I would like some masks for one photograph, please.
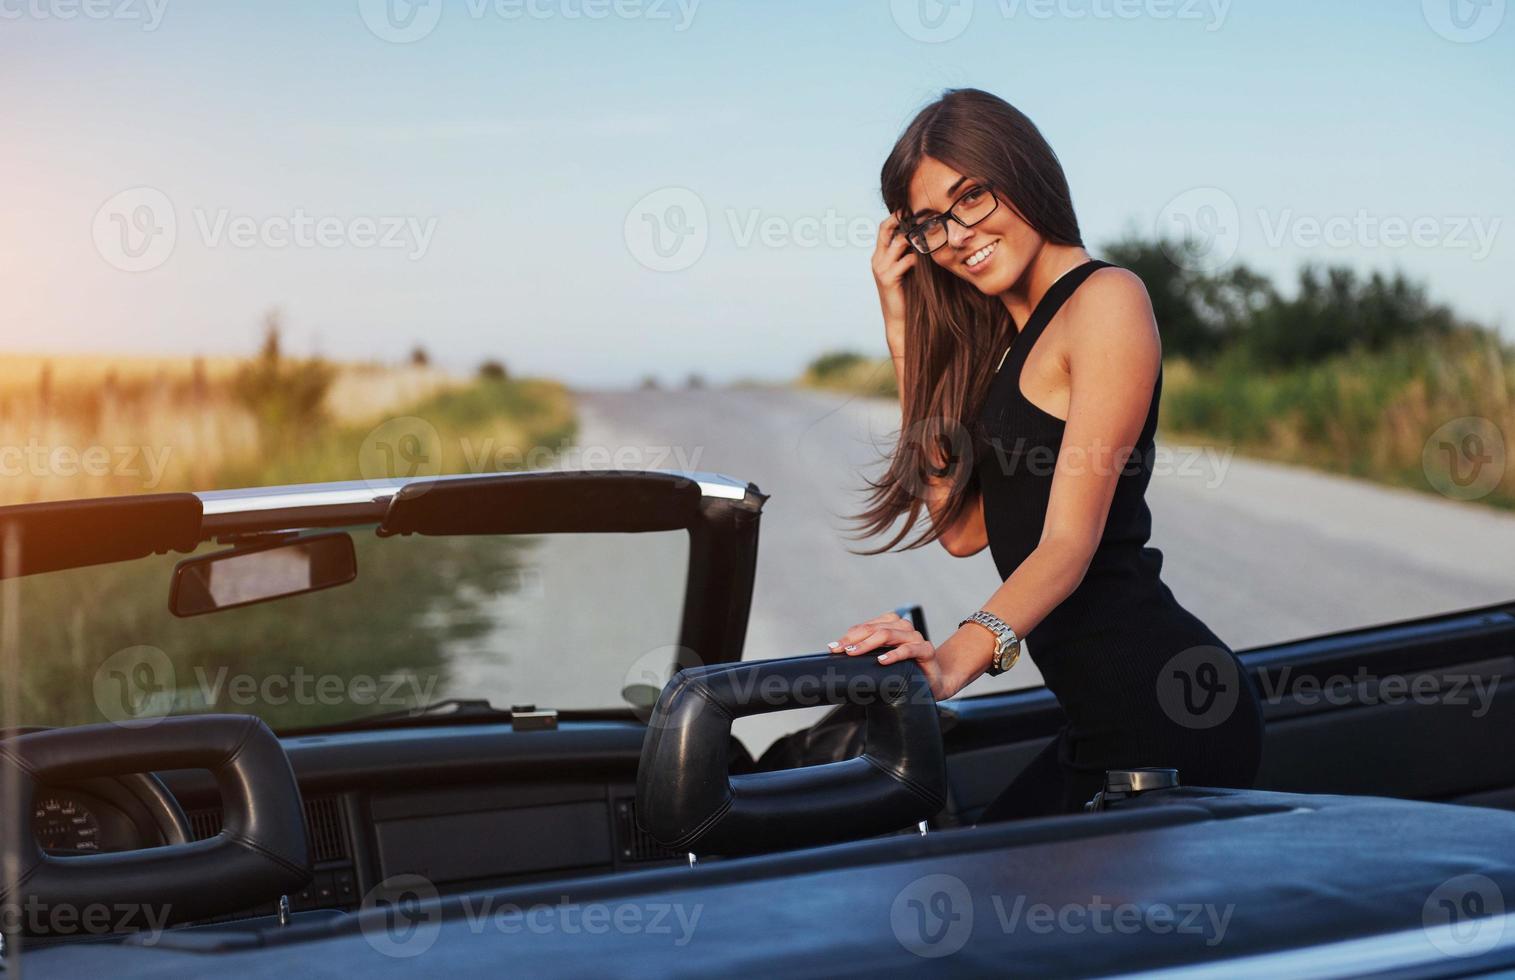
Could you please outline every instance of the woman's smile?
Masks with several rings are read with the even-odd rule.
[[[997,252],[998,242],[997,238],[983,246],[968,256],[964,263],[966,269],[971,273],[976,274],[983,271],[989,258]]]

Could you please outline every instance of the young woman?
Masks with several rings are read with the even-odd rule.
[[[1033,123],[1007,102],[979,90],[955,90],[922,111],[906,129],[882,169],[882,194],[890,215],[880,226],[873,267],[902,400],[901,436],[859,522],[863,535],[886,533],[902,515],[903,527],[876,554],[898,545],[926,511],[930,525],[908,548],[936,541],[957,557],[989,549],[1004,583],[948,639],[933,645],[893,613],[860,623],[829,645],[833,652],[918,661],[938,699],[950,697],[982,674],[1009,668],[1022,639],[1068,719],[1059,736],[988,808],[984,820],[1077,810],[1101,788],[1106,768],[1175,767],[1186,785],[1251,786],[1259,764],[1263,723],[1257,693],[1229,647],[1177,601],[1160,577],[1162,554],[1147,544],[1151,520],[1144,495],[1151,476],[1161,382],[1160,337],[1144,285],[1133,273],[1095,260],[1084,249],[1062,165]]]

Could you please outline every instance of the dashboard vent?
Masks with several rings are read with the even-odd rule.
[[[345,859],[349,857],[342,811],[338,799],[333,796],[311,798],[305,802],[305,813],[313,862],[317,863]]]
[[[617,841],[621,859],[628,862],[662,861],[680,858],[685,855],[664,847],[643,830],[636,822],[634,801],[628,798],[617,801],[615,807],[617,822]]]
[[[220,831],[222,824],[222,809],[217,807],[187,811],[187,816],[193,840],[203,840],[216,836]]]
[[[312,862],[317,863],[350,859],[350,851],[339,799],[333,795],[306,799],[304,808]],[[223,821],[222,807],[208,807],[186,812],[193,838],[199,840],[211,838],[221,832]]]

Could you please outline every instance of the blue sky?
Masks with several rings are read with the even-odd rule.
[[[80,0],[0,0],[0,62],[6,149],[0,155],[0,343],[5,349],[224,353],[251,350],[265,309],[283,309],[294,348],[343,357],[399,358],[417,341],[460,370],[488,357],[583,384],[626,384],[643,375],[786,378],[824,348],[883,349],[869,262],[879,166],[909,116],[945,87],[975,85],[1006,97],[1037,121],[1063,160],[1090,245],[1185,218],[1219,228],[1213,260],[1240,260],[1288,281],[1304,260],[1408,271],[1466,314],[1515,330],[1515,229],[1503,227],[1515,214],[1515,19],[1502,0],[1408,0],[1324,3],[1289,0],[827,0],[478,0],[198,3],[181,0],[91,0],[101,17],[72,16]]]

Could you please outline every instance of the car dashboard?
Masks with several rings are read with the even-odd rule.
[[[474,724],[289,737],[281,739],[301,789],[315,877],[305,891],[287,896],[294,912],[318,909],[357,910],[367,893],[382,895],[384,881],[419,874],[442,894],[528,882],[641,869],[686,860],[656,843],[637,826],[634,808],[636,768],[645,727],[629,722],[567,722],[552,731],[515,731],[507,724]],[[193,839],[208,839],[220,832],[222,814],[217,786],[205,770],[179,770],[159,774],[185,811]],[[211,922],[275,913],[277,903],[271,902]]]

